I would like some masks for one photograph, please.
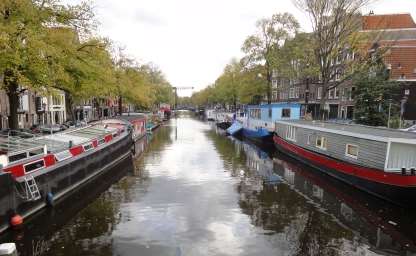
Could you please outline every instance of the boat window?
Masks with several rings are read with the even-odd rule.
[[[21,153],[9,156],[8,159],[9,157],[9,162],[12,163],[10,162],[14,162],[27,158],[27,153],[25,152],[23,152]]]
[[[292,126],[288,125],[290,126],[287,126],[287,130],[286,137],[287,139],[292,141],[296,141],[296,127]]]
[[[261,117],[261,110],[259,109],[250,109],[250,112],[249,113],[251,118],[256,119],[260,119]]]
[[[43,159],[38,161],[37,161],[24,165],[24,170],[26,174],[40,169],[44,167],[45,165],[45,163]]]
[[[269,108],[268,115],[269,113],[269,118],[272,118],[272,108]]]
[[[357,159],[358,155],[358,146],[350,144],[347,144],[346,147],[346,153],[345,151],[346,156],[351,157]]]
[[[289,108],[286,108],[282,109],[282,115],[281,113],[282,118],[290,118],[291,110]]]
[[[327,148],[327,140],[326,138],[322,136],[318,136],[316,139],[316,147],[320,148],[321,149],[326,150]]]
[[[93,147],[92,143],[87,144],[83,145],[84,151],[88,151],[93,149]]]
[[[68,159],[72,157],[72,155],[69,150],[65,150],[65,151],[60,152],[56,154],[55,153],[55,157],[58,162]]]
[[[34,149],[36,150],[29,151],[29,156],[33,156],[42,154],[44,153],[44,149],[42,148],[38,148],[40,149]]]
[[[104,144],[105,143],[105,139],[103,138],[102,138],[98,140],[98,145]]]
[[[310,133],[307,137],[307,145],[310,145],[311,137]]]

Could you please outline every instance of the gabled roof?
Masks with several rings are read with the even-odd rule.
[[[396,14],[374,15],[369,15],[363,16],[363,30],[372,30],[393,29],[397,29],[416,28],[416,24],[413,19],[409,12],[402,14]]]

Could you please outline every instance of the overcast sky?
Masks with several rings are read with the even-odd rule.
[[[292,12],[306,31],[310,26],[306,15],[295,8],[290,0],[178,0],[95,0],[94,3],[100,24],[99,33],[103,36],[108,37],[125,47],[127,52],[143,63],[148,62],[153,62],[162,69],[170,83],[174,86],[193,86],[198,90],[214,82],[231,58],[241,56],[240,48],[245,38],[254,32],[256,20],[281,12]],[[381,0],[364,11],[374,10],[375,14],[411,12],[416,21],[416,0]],[[182,91],[180,95],[189,95],[191,91]],[[66,0],[71,4],[80,0]]]

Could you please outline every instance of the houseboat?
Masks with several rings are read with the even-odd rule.
[[[318,169],[327,174],[350,184],[360,189],[391,202],[414,207],[413,203],[416,198],[416,134],[397,130],[364,126],[312,121],[296,120],[298,121],[276,121],[274,141],[277,148],[283,152]]]
[[[297,103],[274,103],[276,104],[253,105],[249,105],[244,113],[244,115],[239,117],[238,120],[243,126],[242,135],[247,138],[264,142],[271,140],[274,130],[274,122],[278,120],[298,120],[300,117],[300,113],[301,105]]]
[[[144,145],[143,141],[146,136],[147,132],[146,127],[147,123],[147,119],[146,115],[139,113],[123,113],[123,115],[119,118],[128,122],[129,122],[129,127],[131,130],[132,142],[133,140],[132,152],[134,156],[138,155],[142,153],[144,149]]]
[[[208,121],[215,121],[216,119],[216,111],[213,109],[206,109],[205,112],[205,119]]]
[[[51,205],[77,188],[101,174],[119,162],[131,156],[132,144],[131,126],[127,121],[112,119],[108,119],[88,126],[50,135],[25,138],[6,136],[0,137],[0,232],[6,229],[11,225],[18,225],[21,221],[47,205]]]

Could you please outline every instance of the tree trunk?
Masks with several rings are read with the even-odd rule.
[[[19,99],[18,84],[16,79],[13,75],[13,71],[6,71],[4,74],[4,84],[6,88],[6,93],[8,97],[9,100],[10,114],[8,118],[9,128],[12,129],[18,129],[18,115]]]
[[[122,103],[122,96],[120,95],[118,100],[119,114],[121,116],[123,112]]]
[[[75,124],[76,119],[75,116],[75,110],[73,104],[73,100],[71,94],[69,92],[65,92],[65,100],[67,119],[66,121],[69,120],[73,121]]]
[[[269,106],[271,103],[271,96],[272,92],[271,79],[271,75],[270,66],[268,62],[266,62],[266,74],[267,78],[266,76],[267,82],[267,99]]]
[[[328,91],[328,83],[324,83],[322,87],[322,93],[319,108],[319,115],[321,119],[321,121],[323,121],[327,119],[326,111],[325,108]]]

